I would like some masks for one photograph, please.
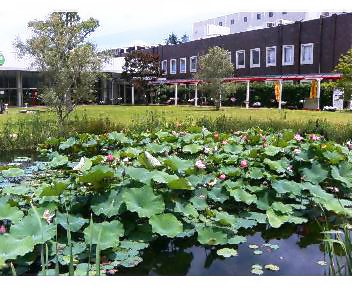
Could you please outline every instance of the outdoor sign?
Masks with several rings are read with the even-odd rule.
[[[340,90],[335,88],[333,91],[333,107],[339,110],[341,110],[343,109],[344,99],[343,95],[343,91]]]
[[[2,66],[5,62],[5,58],[1,52],[0,53],[0,66]]]

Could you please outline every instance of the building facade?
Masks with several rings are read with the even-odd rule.
[[[205,54],[210,47],[218,46],[228,50],[234,67],[234,77],[280,75],[311,74],[332,73],[340,57],[352,47],[352,13],[336,14],[329,17],[323,17],[318,19],[269,28],[244,32],[199,40],[177,45],[153,47],[144,51],[159,55],[161,68],[166,79],[192,79],[197,69],[197,61],[199,56]]]
[[[232,34],[251,30],[275,27],[276,26],[283,25],[298,21],[305,21],[315,19],[321,16],[329,16],[333,13],[325,12],[242,12],[214,18],[202,21],[196,22],[193,25],[192,39],[197,40],[204,39],[216,36]]]

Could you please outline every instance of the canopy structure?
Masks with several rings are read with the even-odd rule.
[[[275,82],[278,87],[278,97],[277,95],[278,103],[278,108],[281,109],[282,107],[282,87],[283,81],[300,81],[304,80],[314,82],[312,81],[316,81],[316,93],[317,105],[319,108],[320,100],[321,81],[326,80],[330,80],[335,81],[341,78],[341,74],[325,73],[327,74],[286,75],[274,76],[276,75],[262,76],[240,77],[223,78],[223,83],[247,83],[246,95],[246,99],[245,104],[247,109],[249,108],[250,98],[250,82],[261,82],[270,81]],[[157,85],[174,85],[175,89],[175,105],[177,105],[178,95],[178,85],[195,85],[195,92],[194,105],[197,106],[198,104],[198,85],[204,81],[192,79],[178,79],[170,80],[164,79],[160,79],[151,83]]]

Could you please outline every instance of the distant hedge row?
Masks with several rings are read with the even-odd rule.
[[[283,96],[282,100],[287,103],[282,107],[288,108],[297,109],[303,108],[303,103],[299,102],[310,96],[310,84],[295,84],[285,83],[283,86]],[[251,83],[250,90],[250,107],[256,102],[260,102],[262,107],[276,107],[278,104],[275,99],[273,84],[258,83]],[[246,95],[246,84],[236,84],[235,92],[232,93],[223,100],[223,105],[230,106],[244,106]],[[334,83],[328,82],[321,84],[321,91],[320,106],[321,110],[325,106],[332,106],[333,84]],[[178,86],[178,104],[192,104],[189,100],[194,98],[194,86]],[[169,99],[174,97],[174,86],[162,86],[157,94],[156,101],[162,104],[166,104]],[[211,95],[206,91],[200,88],[198,92],[199,104],[212,105],[213,103]]]

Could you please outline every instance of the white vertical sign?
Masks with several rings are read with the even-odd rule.
[[[333,91],[333,107],[339,110],[343,110],[343,106],[344,98],[343,91],[335,88]]]

